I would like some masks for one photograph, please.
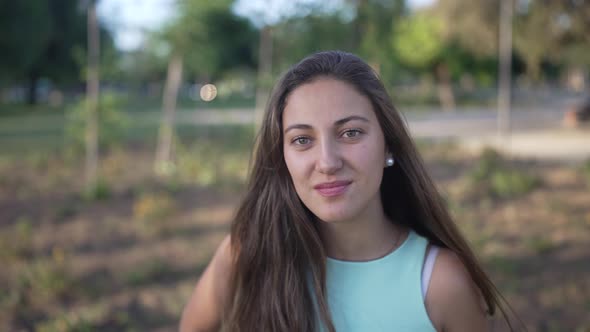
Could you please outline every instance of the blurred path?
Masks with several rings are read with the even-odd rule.
[[[408,110],[404,112],[411,134],[416,138],[439,139],[455,139],[461,145],[470,150],[478,150],[490,146],[510,155],[521,157],[561,161],[578,161],[590,159],[590,128],[580,129],[567,129],[562,126],[563,111],[549,108],[542,109],[518,108],[513,109],[511,119],[511,136],[507,139],[499,139],[497,132],[497,120],[495,110],[483,108],[469,108],[453,113],[444,113],[434,109],[426,110]],[[253,122],[253,111],[247,109],[219,110],[202,110],[194,112],[186,111],[180,112],[177,121],[185,124],[189,123],[201,125],[248,124]]]
[[[409,113],[406,117],[411,132],[414,137],[435,138],[450,138],[455,137],[459,138],[480,137],[483,135],[495,135],[497,131],[497,117],[496,112],[490,109],[470,109],[459,112],[452,113],[434,112]],[[563,112],[550,110],[534,110],[516,109],[512,111],[511,122],[511,128],[514,133],[533,130],[560,128]]]
[[[477,110],[466,113],[433,113],[408,116],[408,125],[413,136],[418,138],[451,139],[457,140],[460,145],[472,151],[477,151],[487,147],[492,147],[509,155],[518,157],[570,162],[576,162],[590,160],[590,127],[576,129],[564,128],[562,124],[563,112],[546,109],[532,111],[515,109],[512,114],[511,120],[512,124],[510,136],[504,138],[498,137],[496,112]]]
[[[416,137],[434,138],[469,137],[496,133],[496,112],[490,109],[480,108],[469,108],[453,113],[446,113],[433,109],[406,109],[402,110],[405,116],[412,134]],[[182,110],[177,112],[177,124],[213,125],[236,124],[251,124],[254,120],[253,111],[249,109],[240,109],[216,110],[205,109],[196,111]],[[561,120],[564,112],[547,109],[514,109],[512,116],[512,128],[514,132],[539,129],[551,129],[561,127]],[[151,112],[148,114],[142,114],[143,120],[154,121],[160,121],[160,113]]]

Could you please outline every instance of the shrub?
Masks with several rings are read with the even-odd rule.
[[[501,155],[497,151],[493,149],[488,147],[483,150],[477,163],[473,170],[470,174],[472,181],[476,182],[485,180],[490,177],[493,172],[501,166],[503,159]]]
[[[118,144],[121,140],[125,131],[129,125],[129,118],[121,111],[122,99],[111,93],[105,93],[101,95],[98,107],[98,141],[100,149],[108,149]],[[86,118],[88,113],[87,100],[83,99],[67,110],[65,137],[69,152],[76,155],[82,153],[85,149]]]
[[[491,174],[490,183],[490,191],[494,196],[502,198],[510,198],[519,196],[528,193],[537,187],[540,183],[540,179],[536,176],[515,170],[498,169]]]
[[[536,175],[532,173],[528,173],[511,167],[505,159],[496,151],[487,147],[482,153],[477,163],[468,175],[471,185],[480,187],[485,194],[498,198],[512,198],[526,194],[530,192],[541,184],[540,178]]]

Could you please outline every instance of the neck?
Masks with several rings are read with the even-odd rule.
[[[386,255],[395,249],[402,241],[406,233],[404,228],[396,224],[387,218],[381,209],[378,209],[376,213],[352,220],[340,221],[330,223],[319,221],[321,224],[320,228],[322,237],[326,250],[328,256],[335,259],[350,261],[367,261],[377,259]]]

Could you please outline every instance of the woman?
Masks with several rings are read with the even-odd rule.
[[[500,296],[451,219],[443,201],[427,172],[403,121],[378,77],[365,62],[350,53],[331,51],[311,55],[289,70],[273,91],[259,135],[247,192],[231,227],[231,234],[222,243],[198,283],[182,315],[181,331],[290,331],[488,331],[487,315],[493,315],[500,302]]]

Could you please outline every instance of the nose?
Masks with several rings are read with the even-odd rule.
[[[317,171],[324,174],[333,174],[342,168],[343,163],[337,144],[328,140],[323,140],[320,145],[316,166]]]

